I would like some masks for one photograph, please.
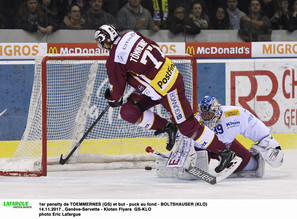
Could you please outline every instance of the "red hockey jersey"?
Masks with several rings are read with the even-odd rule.
[[[155,42],[145,37],[138,32],[130,31],[119,36],[114,43],[110,52],[110,55],[107,61],[106,66],[110,84],[111,86],[111,96],[115,101],[119,101],[123,95],[127,84],[129,84],[141,93],[147,95],[153,100],[158,100],[165,96],[175,82],[179,73],[176,67],[172,61],[166,57]]]

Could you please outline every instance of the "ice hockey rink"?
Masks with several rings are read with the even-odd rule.
[[[280,168],[275,169],[266,165],[264,178],[237,178],[227,179],[215,185],[211,185],[205,182],[196,180],[182,180],[174,178],[160,178],[155,176],[155,170],[136,169],[77,171],[49,171],[47,177],[0,177],[0,196],[1,204],[9,201],[28,201],[33,204],[34,213],[30,214],[30,209],[14,209],[0,206],[0,215],[9,213],[9,217],[24,211],[23,219],[27,215],[31,218],[46,218],[38,215],[40,202],[47,202],[54,203],[62,200],[79,202],[87,200],[113,203],[124,202],[128,205],[132,203],[157,203],[157,207],[151,207],[149,211],[139,211],[131,213],[121,212],[110,212],[102,211],[90,215],[84,212],[76,218],[106,218],[101,216],[111,217],[115,215],[125,218],[140,218],[150,218],[164,213],[171,218],[179,218],[191,214],[198,214],[194,218],[204,215],[217,216],[221,218],[232,218],[234,214],[241,218],[281,218],[285,215],[292,215],[288,219],[297,214],[294,209],[297,205],[297,150],[285,150],[285,161]],[[163,202],[169,203],[173,202],[180,203],[189,202],[207,204],[207,206],[189,207],[160,207]]]

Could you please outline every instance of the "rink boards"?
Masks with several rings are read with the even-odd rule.
[[[248,109],[258,116],[272,131],[272,133],[285,149],[295,149],[297,144],[297,111],[296,86],[297,76],[296,72],[297,66],[297,58],[288,58],[284,59],[274,58],[272,59],[197,59],[197,82],[198,86],[197,91],[198,102],[202,99],[204,95],[212,95],[217,97],[222,104],[240,105]],[[0,157],[4,157],[13,153],[16,148],[26,126],[27,117],[32,86],[34,66],[33,62],[23,62],[16,64],[1,63],[0,68],[1,81],[0,82]],[[122,148],[130,148],[134,141],[124,144]],[[247,141],[248,148],[251,143]]]
[[[148,146],[152,146],[156,150],[163,153],[168,152],[165,148],[166,146],[166,138],[160,138],[156,137],[154,138],[146,138],[138,139],[140,138],[120,139],[99,139],[93,140],[88,139],[83,142],[81,146],[80,153],[85,153],[90,150],[89,145],[90,143],[94,145],[99,145],[99,147],[93,147],[97,148],[92,151],[95,154],[115,155],[126,154],[146,154],[145,149]],[[272,134],[278,141],[282,146],[283,150],[293,149],[297,149],[296,138],[297,138],[297,134]],[[65,147],[66,144],[68,149],[72,148],[71,147],[71,142],[69,145],[69,141],[65,140],[63,141],[61,140],[56,142],[50,141],[49,142],[51,149],[48,150],[48,157],[54,157],[59,156],[66,151],[64,147],[62,150],[61,146]],[[4,158],[11,157],[14,153],[19,144],[19,141],[0,141],[0,158]],[[238,135],[237,138],[246,148],[250,148],[253,143],[251,140],[247,139],[240,135]],[[141,142],[141,144],[138,143]]]

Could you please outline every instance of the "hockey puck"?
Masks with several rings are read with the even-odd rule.
[[[152,170],[152,167],[148,166],[147,167],[146,165],[145,170]]]

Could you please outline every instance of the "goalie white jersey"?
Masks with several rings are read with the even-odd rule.
[[[241,107],[235,106],[221,106],[222,114],[216,126],[212,129],[217,135],[220,140],[228,146],[232,143],[236,136],[236,135],[241,134],[245,137],[248,138],[254,142],[260,141],[264,138],[270,134],[270,130],[262,121],[257,118],[247,110]],[[199,121],[201,122],[200,115],[198,112],[195,117]],[[198,147],[198,145],[195,146]]]

